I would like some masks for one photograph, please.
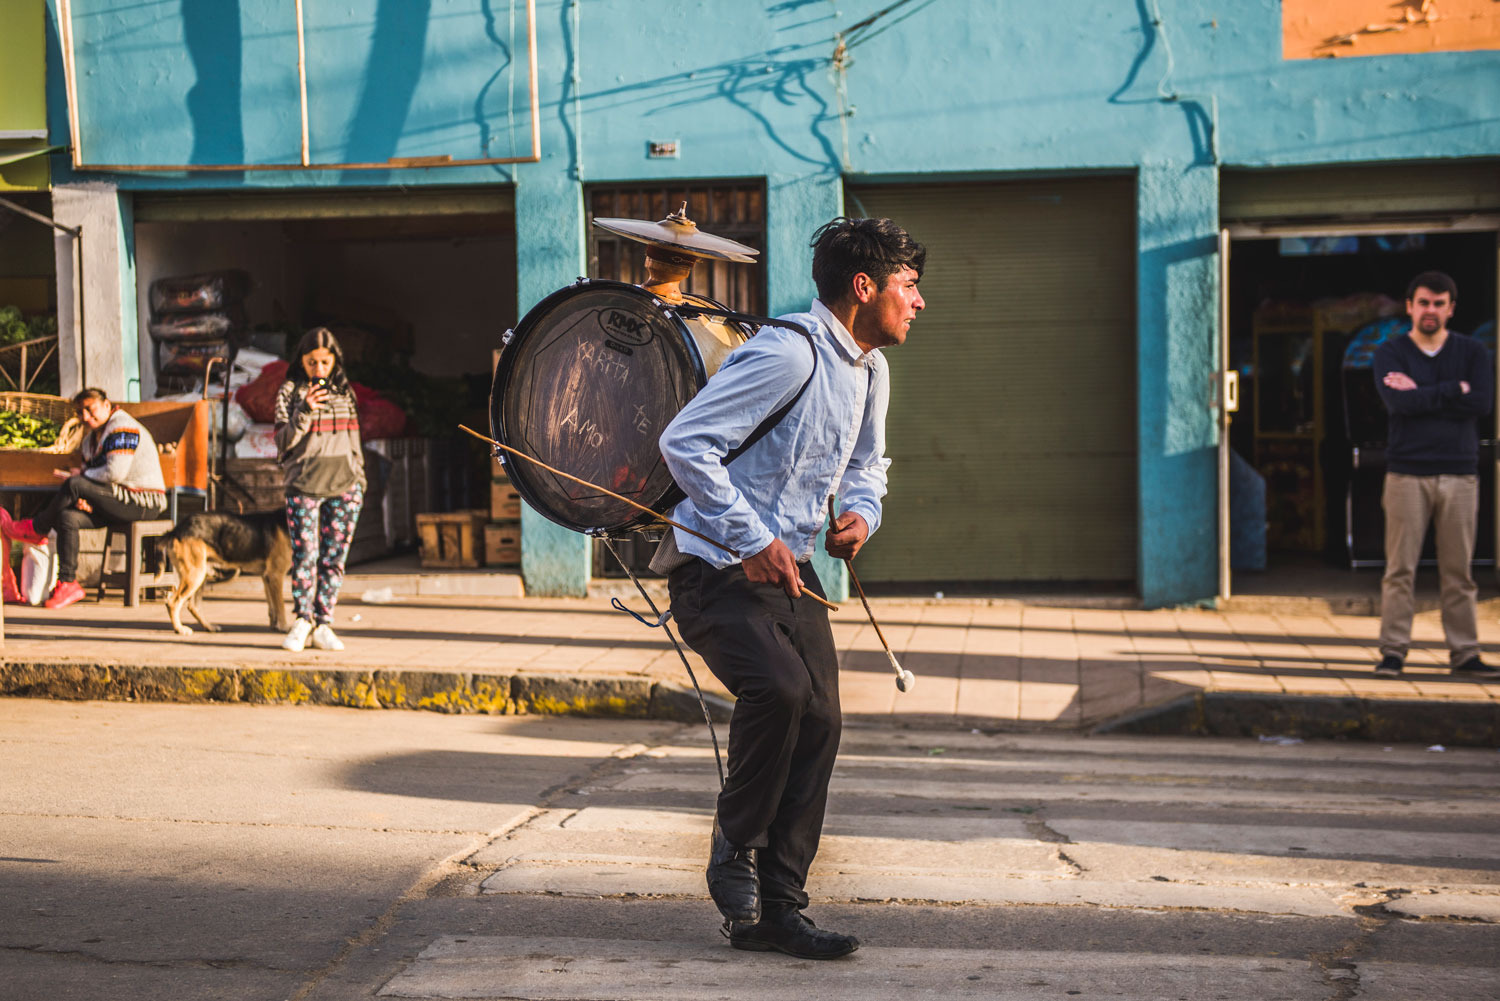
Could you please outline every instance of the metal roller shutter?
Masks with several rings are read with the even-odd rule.
[[[929,248],[921,289],[928,304],[904,345],[885,352],[892,371],[892,405],[887,425],[892,474],[883,527],[858,558],[861,578],[883,582],[1135,581],[1137,556],[1136,461],[1135,213],[1133,179],[1112,177],[998,183],[851,187],[850,213],[892,217]]]
[[[1393,222],[1407,215],[1415,222],[1500,210],[1500,160],[1461,160],[1411,164],[1342,166],[1334,167],[1223,170],[1220,183],[1221,219],[1225,224],[1247,221],[1301,220],[1343,218],[1375,218]]]

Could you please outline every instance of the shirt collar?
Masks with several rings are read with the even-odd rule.
[[[865,362],[870,352],[866,352],[856,343],[851,334],[843,324],[820,299],[814,299],[811,308],[812,314],[825,324],[833,334],[833,338],[850,360],[859,363]]]

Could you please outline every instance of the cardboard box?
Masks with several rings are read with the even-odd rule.
[[[519,519],[488,524],[484,528],[485,558],[488,566],[519,564],[521,559],[521,528]]]
[[[490,508],[490,518],[495,521],[506,521],[519,519],[521,515],[521,500],[518,493],[508,479],[499,478],[492,480]]]

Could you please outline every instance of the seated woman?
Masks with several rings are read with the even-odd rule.
[[[85,594],[76,580],[79,531],[159,517],[168,505],[157,446],[148,431],[135,419],[112,403],[103,390],[89,387],[72,398],[81,420],[89,430],[80,447],[85,466],[54,472],[65,480],[46,508],[31,519],[14,521],[0,508],[0,535],[35,545],[41,543],[52,530],[57,532],[58,580],[44,607],[57,610],[80,600]]]

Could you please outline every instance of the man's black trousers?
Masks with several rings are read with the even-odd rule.
[[[80,530],[122,525],[130,521],[149,519],[162,516],[159,510],[145,507],[134,502],[117,499],[110,485],[75,474],[66,479],[45,509],[33,518],[33,528],[42,536],[55,529],[57,533],[58,581],[75,581],[79,541],[78,534]],[[77,510],[76,501],[81,498],[89,502],[91,513]]]
[[[720,570],[697,558],[670,575],[671,608],[682,635],[737,700],[731,718],[726,781],[717,803],[720,826],[731,843],[757,848],[763,905],[806,907],[805,880],[819,843],[831,775],[841,734],[837,654],[825,609],[810,598],[791,599],[779,586],[750,583],[739,564]],[[805,586],[820,595],[825,593],[810,564],[800,565]]]

